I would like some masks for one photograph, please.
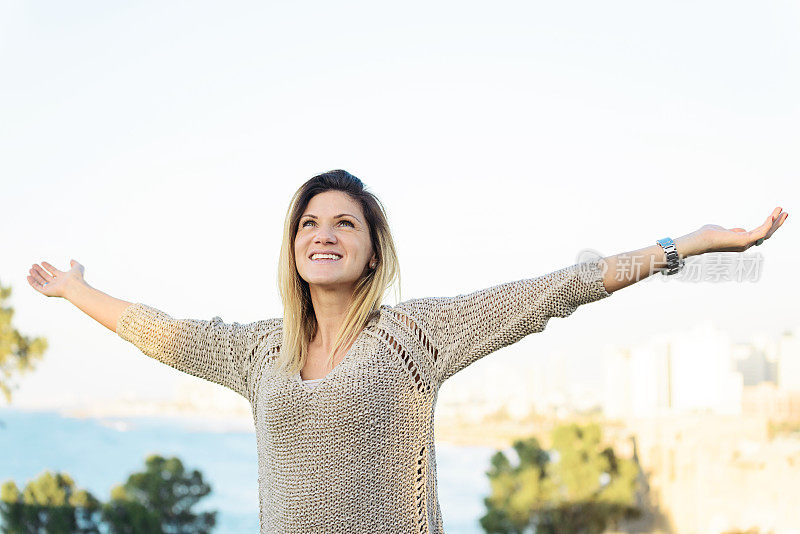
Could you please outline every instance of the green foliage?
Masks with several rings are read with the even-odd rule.
[[[23,335],[11,325],[14,313],[14,309],[5,305],[12,292],[11,288],[0,285],[0,390],[5,398],[6,402],[10,403],[14,386],[11,381],[12,376],[32,371],[36,363],[41,360],[43,355],[47,348],[47,342],[45,338],[31,338]]]
[[[77,489],[71,477],[66,474],[45,472],[20,491],[14,481],[6,481],[0,488],[0,531],[4,534],[70,534],[74,533],[145,534],[207,534],[215,527],[217,511],[194,514],[191,509],[201,499],[210,493],[211,489],[197,469],[187,474],[179,458],[164,458],[158,455],[152,455],[147,458],[145,471],[131,474],[125,484],[114,486],[109,502],[101,503],[87,491]]]
[[[484,531],[494,534],[520,534],[534,530],[538,533],[601,533],[621,519],[638,517],[641,512],[636,506],[638,468],[633,460],[618,458],[612,448],[601,446],[601,429],[596,423],[583,426],[575,424],[562,425],[552,431],[552,452],[544,451],[535,437],[515,441],[513,447],[519,459],[516,465],[512,464],[503,452],[499,451],[490,459],[490,467],[486,473],[490,480],[491,494],[483,500],[488,512],[479,520]]]
[[[191,509],[197,502],[211,492],[210,486],[204,482],[201,474],[197,469],[187,474],[181,461],[177,458],[166,459],[158,455],[151,455],[146,460],[146,468],[144,472],[132,474],[124,485],[115,487],[112,491],[111,501],[104,506],[103,515],[105,521],[112,526],[111,532],[120,534],[140,532],[157,533],[209,533],[216,523],[216,512],[193,513]]]
[[[36,479],[29,482],[21,493],[13,481],[6,481],[0,489],[0,516],[4,521],[1,530],[5,534],[21,534],[45,532],[49,534],[98,533],[97,520],[100,508],[100,502],[86,490],[77,489],[73,480],[68,474],[45,472]]]

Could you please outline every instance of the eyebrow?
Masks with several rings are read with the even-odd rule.
[[[342,213],[337,215],[336,215],[332,218],[340,218],[345,216],[349,216],[354,218],[360,222],[361,221],[357,216],[347,213]],[[312,214],[306,214],[300,217],[309,217],[315,219],[317,218],[317,216]]]

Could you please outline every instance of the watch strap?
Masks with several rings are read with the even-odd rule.
[[[667,237],[655,241],[663,248],[667,261],[666,269],[660,271],[664,275],[675,275],[683,266],[684,262],[679,256],[676,245],[672,239]]]

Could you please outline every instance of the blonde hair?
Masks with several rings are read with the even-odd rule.
[[[376,269],[370,269],[357,281],[348,310],[336,338],[327,364],[332,367],[335,354],[343,347],[349,346],[358,336],[373,312],[379,309],[385,293],[394,282],[398,283],[397,289],[399,298],[399,264],[387,217],[382,204],[374,194],[366,189],[361,180],[346,171],[338,169],[316,175],[303,184],[293,195],[286,215],[278,269],[278,284],[283,306],[283,329],[281,350],[277,357],[279,367],[288,371],[290,375],[299,372],[307,361],[309,344],[317,332],[317,324],[308,284],[297,271],[294,245],[300,219],[310,200],[317,194],[330,190],[342,191],[360,204],[365,216],[377,262]]]

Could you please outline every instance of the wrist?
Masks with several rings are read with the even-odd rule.
[[[70,278],[65,287],[64,294],[64,298],[74,304],[77,298],[80,294],[85,292],[90,286],[83,279]]]
[[[678,254],[681,259],[701,254],[704,252],[699,245],[696,234],[693,232],[677,238],[673,240],[675,244]]]

